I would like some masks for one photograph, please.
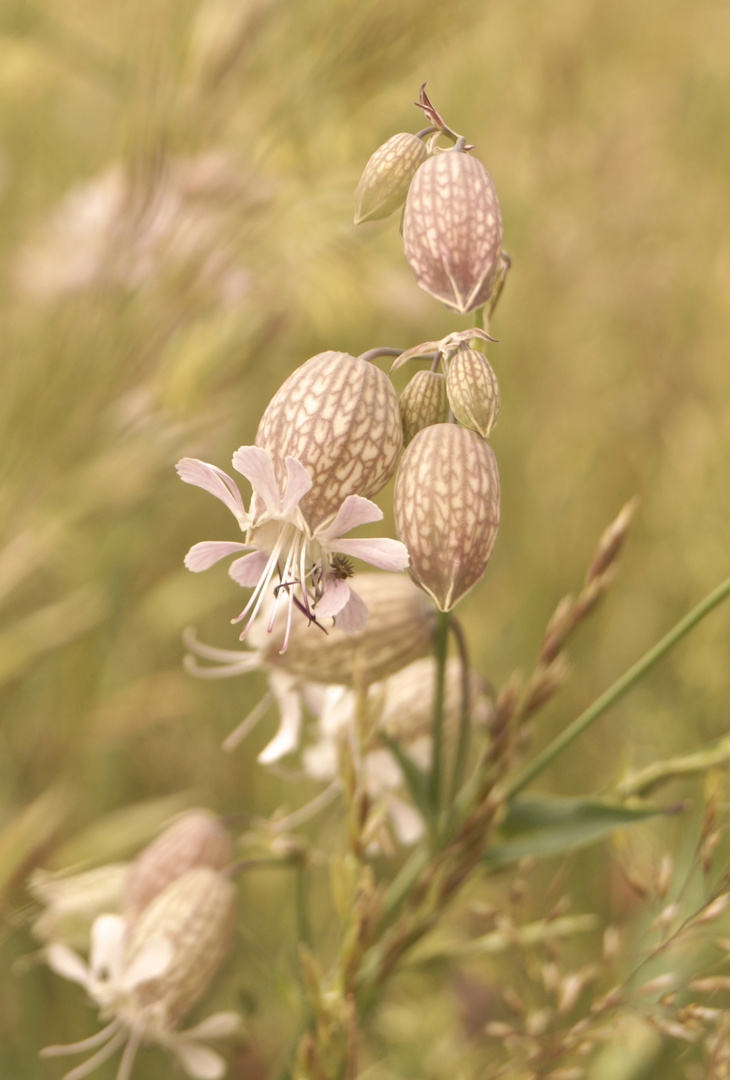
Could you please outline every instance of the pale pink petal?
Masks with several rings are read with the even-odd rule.
[[[388,802],[389,813],[394,826],[397,837],[402,844],[409,845],[416,843],[422,836],[424,832],[424,823],[422,818],[414,808],[396,797],[391,796]]]
[[[229,576],[243,587],[252,587],[257,585],[267,565],[268,557],[264,552],[255,551],[234,561],[229,568]]]
[[[229,1011],[213,1014],[193,1027],[180,1033],[184,1039],[209,1039],[226,1037],[237,1033],[241,1028],[241,1018],[236,1012]]]
[[[191,571],[198,572],[207,569],[226,556],[240,551],[250,550],[250,546],[239,542],[216,542],[201,542],[196,544],[190,549],[185,557],[184,564]]]
[[[225,503],[237,519],[242,528],[248,528],[248,519],[238,487],[233,479],[217,467],[197,459],[184,458],[175,466],[180,477],[184,482],[203,488]]]
[[[333,522],[324,529],[317,533],[317,538],[329,546],[328,542],[350,531],[357,526],[378,521],[383,518],[383,513],[372,501],[356,495],[350,495],[342,503]]]
[[[90,967],[93,974],[97,978],[107,976],[118,977],[122,967],[124,942],[126,931],[126,922],[121,916],[114,914],[104,914],[97,917],[92,924],[90,938]]]
[[[348,602],[350,595],[350,588],[347,582],[332,575],[328,575],[326,581],[323,594],[317,602],[315,608],[315,612],[318,617],[331,617],[337,615]]]
[[[173,1035],[164,1042],[168,1049],[174,1053],[186,1073],[195,1080],[218,1080],[225,1075],[226,1064],[223,1058],[215,1052],[181,1035]]]
[[[298,744],[302,718],[301,702],[298,692],[292,688],[293,685],[289,677],[279,678],[274,673],[270,677],[270,686],[277,700],[281,715],[280,726],[275,737],[258,756],[258,761],[264,764],[269,764],[278,760],[296,748]]]
[[[57,943],[48,946],[45,951],[45,958],[50,968],[57,974],[69,980],[80,984],[88,990],[90,985],[90,974],[86,965],[78,955],[68,947]]]
[[[290,517],[302,498],[313,487],[313,482],[308,472],[300,462],[291,456],[286,456],[287,482],[286,489],[281,509],[282,515],[286,518]]]
[[[336,620],[336,627],[347,633],[354,633],[364,628],[368,617],[368,610],[365,603],[354,590],[350,588],[350,596],[347,603],[338,614]]]
[[[163,936],[147,939],[144,945],[124,970],[120,985],[125,991],[131,991],[136,987],[159,977],[169,970],[173,960],[173,948],[171,942]]]
[[[234,468],[247,478],[255,491],[263,500],[267,510],[271,514],[279,516],[281,508],[281,500],[270,453],[261,447],[253,446],[242,446],[233,454],[233,462]]]
[[[404,570],[408,567],[410,560],[407,548],[402,542],[388,538],[365,538],[361,539],[345,539],[333,541],[332,550],[336,552],[363,560],[380,569],[396,572]]]

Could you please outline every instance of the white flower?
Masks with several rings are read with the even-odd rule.
[[[65,944],[51,944],[45,951],[48,964],[58,974],[81,985],[99,1007],[101,1018],[113,1017],[110,1023],[92,1037],[74,1044],[45,1047],[40,1056],[49,1057],[97,1050],[87,1061],[65,1074],[63,1080],[81,1080],[125,1045],[116,1080],[129,1080],[137,1050],[142,1043],[156,1042],[176,1056],[186,1073],[195,1080],[217,1080],[225,1074],[225,1063],[222,1057],[200,1044],[197,1040],[222,1037],[234,1033],[241,1024],[236,1013],[218,1013],[188,1031],[177,1031],[165,1023],[164,1012],[156,1002],[140,1006],[134,992],[143,985],[161,977],[170,969],[174,959],[172,943],[162,935],[150,937],[130,960],[125,954],[129,931],[129,923],[119,915],[99,915],[92,927],[89,965]]]
[[[406,569],[410,560],[404,544],[388,538],[370,539],[341,539],[342,535],[355,527],[382,519],[382,512],[372,501],[353,494],[346,496],[334,518],[311,531],[298,505],[312,486],[312,478],[299,461],[288,455],[285,460],[287,479],[284,491],[280,493],[270,453],[259,446],[244,446],[233,454],[233,467],[250,481],[254,492],[250,508],[247,512],[235,480],[216,467],[196,459],[184,458],[176,466],[182,481],[208,490],[228,506],[246,536],[245,543],[206,541],[194,545],[186,555],[185,566],[196,572],[206,569],[224,557],[239,552],[248,552],[231,563],[229,575],[242,586],[254,588],[251,597],[235,623],[249,617],[240,638],[244,638],[272,585],[276,598],[267,627],[273,629],[282,594],[287,596],[287,627],[282,652],[286,650],[294,605],[301,609],[311,622],[319,616],[336,616],[338,628],[350,633],[362,629],[367,619],[367,607],[347,581],[352,571],[347,558],[356,557],[384,570],[399,571]]]

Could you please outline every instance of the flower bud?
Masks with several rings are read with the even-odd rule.
[[[293,623],[286,653],[280,653],[283,628],[266,637],[261,654],[262,662],[303,680],[345,685],[368,685],[387,677],[432,650],[436,609],[405,575],[364,573],[357,576],[358,593],[368,606],[369,616],[364,628],[354,633],[346,633],[335,626],[323,633],[317,626],[308,626],[303,619]]]
[[[409,550],[411,558],[410,574],[414,581],[432,596],[442,611],[449,611],[483,575],[495,541],[499,521],[500,493],[496,460],[489,444],[475,432],[455,424],[439,424],[427,427],[417,434],[404,453],[395,483],[394,506],[397,532]]]
[[[194,867],[204,866],[216,870],[222,870],[231,863],[233,856],[232,837],[216,815],[206,809],[193,809],[179,815],[130,865],[124,888],[123,912],[129,920],[134,920],[150,902],[157,895],[171,882]]]
[[[495,373],[484,355],[480,352],[470,349],[461,349],[454,355],[449,364],[447,379],[448,398],[454,415],[458,421],[487,438],[499,415],[500,405],[499,389]]]
[[[418,169],[409,188],[403,222],[403,241],[405,254],[420,287],[461,314],[482,306],[489,300],[500,265],[502,238],[502,217],[497,195],[489,174],[480,161],[463,152],[452,150],[428,158]]]
[[[310,529],[314,531],[334,515],[348,495],[355,494],[367,498],[378,493],[393,475],[402,447],[402,432],[397,396],[389,379],[380,369],[367,361],[340,352],[328,351],[313,357],[293,372],[282,385],[266,408],[258,428],[255,444],[271,452],[278,483],[283,491],[286,478],[285,459],[288,455],[298,460],[311,476],[313,484],[298,505]]]
[[[384,696],[379,721],[380,728],[406,745],[425,735],[430,735],[432,729],[433,703],[436,679],[436,663],[433,657],[423,657],[389,678],[383,685]],[[456,731],[460,719],[463,684],[462,662],[456,658],[451,658],[446,663],[444,689],[444,729],[447,733]],[[470,718],[483,727],[491,713],[491,706],[484,681],[476,673],[469,671]]]
[[[449,400],[447,392],[446,379],[442,374],[422,369],[414,375],[404,389],[400,397],[400,406],[405,446],[409,443],[417,432],[429,425],[448,421],[449,412]]]
[[[389,139],[373,153],[366,166],[355,191],[355,224],[385,218],[398,209],[405,201],[413,175],[428,155],[427,147],[420,138],[410,133],[399,133]]]
[[[134,925],[124,963],[129,969],[138,955],[142,954],[152,939],[166,939],[171,950],[170,962],[161,976],[138,984],[131,993],[131,1011],[145,1009],[153,1006],[162,1028],[172,1028],[203,995],[229,950],[235,915],[235,889],[231,881],[211,868],[198,866],[187,871],[173,881],[149,903]]]

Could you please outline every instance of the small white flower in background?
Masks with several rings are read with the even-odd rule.
[[[185,643],[190,651],[185,660],[186,669],[192,674],[205,678],[226,678],[263,670],[269,676],[269,691],[223,744],[226,750],[233,750],[261,720],[272,703],[277,703],[280,715],[280,727],[275,737],[258,756],[262,764],[270,764],[297,748],[302,721],[302,703],[299,688],[305,682],[366,686],[379,682],[431,651],[436,609],[425,593],[404,576],[365,572],[357,577],[359,594],[365,601],[370,615],[365,626],[357,632],[345,634],[330,618],[319,624],[326,633],[308,627],[304,619],[296,620],[291,627],[287,651],[280,652],[285,632],[281,618],[270,635],[264,629],[268,607],[262,620],[253,627],[247,638],[246,649],[232,650],[213,647],[197,640],[191,630],[185,633]],[[270,606],[276,601],[271,595],[266,602]]]
[[[312,487],[312,478],[299,461],[289,455],[285,459],[287,480],[283,493],[278,486],[271,454],[259,446],[245,446],[233,454],[233,467],[250,481],[254,494],[250,512],[246,510],[236,482],[219,468],[196,459],[183,458],[176,467],[182,481],[203,488],[224,502],[234,515],[246,537],[245,543],[205,541],[192,546],[185,559],[186,567],[198,573],[229,555],[247,551],[232,563],[228,574],[241,585],[254,591],[236,622],[249,617],[240,638],[244,638],[272,587],[276,596],[267,627],[272,631],[282,596],[287,595],[287,628],[281,652],[287,648],[294,605],[300,608],[310,621],[319,617],[336,617],[339,628],[349,633],[361,630],[367,619],[367,607],[347,581],[350,573],[348,557],[357,557],[383,570],[398,571],[406,569],[410,560],[405,545],[392,539],[341,539],[342,535],[357,526],[383,519],[381,510],[369,500],[353,494],[346,496],[335,516],[312,531],[300,509],[300,502]]]
[[[217,1013],[191,1029],[179,1031],[176,1024],[202,995],[228,951],[233,920],[235,891],[230,881],[208,867],[198,867],[180,876],[157,896],[134,923],[118,915],[100,915],[92,925],[89,964],[64,944],[51,944],[46,949],[47,963],[58,974],[81,985],[99,1008],[102,1019],[112,1019],[98,1034],[75,1044],[46,1047],[40,1054],[45,1057],[96,1051],[87,1061],[68,1072],[62,1080],[81,1080],[124,1046],[116,1080],[129,1080],[139,1046],[153,1041],[173,1054],[193,1080],[217,1080],[225,1074],[225,1060],[198,1041],[234,1034],[241,1024],[236,1013]]]

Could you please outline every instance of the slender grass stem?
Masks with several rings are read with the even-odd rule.
[[[449,796],[449,806],[453,803],[463,783],[468,751],[471,704],[470,691],[470,671],[468,651],[466,640],[461,624],[456,619],[452,619],[450,625],[451,630],[456,642],[461,664],[461,696],[459,729]]]
[[[662,657],[730,594],[730,576],[682,619],[655,645],[627,671],[540,753],[533,760],[515,779],[507,788],[507,799],[513,798],[552,763],[578,736],[631,689]]]
[[[440,612],[438,619],[434,649],[436,664],[436,678],[434,694],[432,729],[432,760],[430,782],[430,794],[433,807],[438,812],[441,802],[441,790],[443,742],[445,678],[450,616],[448,612]]]

